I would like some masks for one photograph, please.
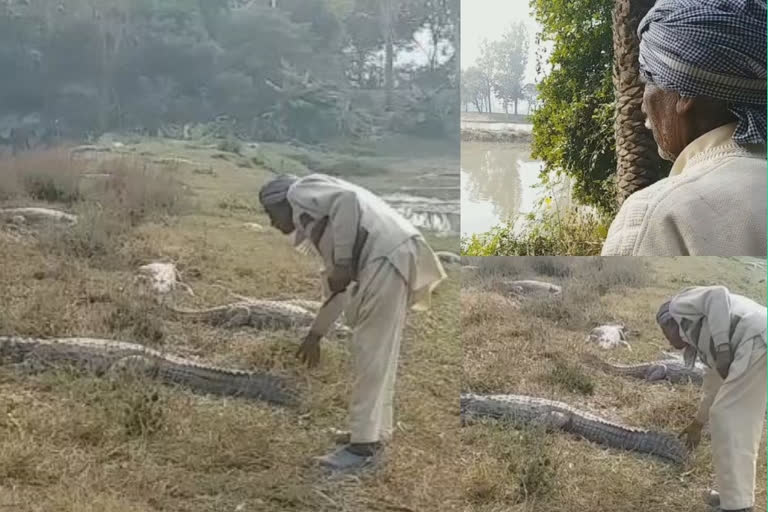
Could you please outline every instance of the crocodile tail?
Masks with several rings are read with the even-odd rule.
[[[683,463],[687,456],[687,450],[681,441],[676,437],[666,433],[626,428],[579,418],[574,422],[569,424],[566,430],[586,439],[613,448],[649,454],[676,463]]]
[[[174,365],[160,364],[159,375],[166,382],[184,386],[196,392],[220,396],[226,396],[265,401],[277,405],[291,406],[297,404],[299,399],[298,392],[290,386],[287,379],[264,372],[234,372],[230,373],[222,370],[197,367],[183,367]]]
[[[651,431],[634,432],[631,437],[635,443],[633,450],[666,459],[672,462],[680,464],[686,460],[688,453],[683,443],[677,437],[667,433]]]

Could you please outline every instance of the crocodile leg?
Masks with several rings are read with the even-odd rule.
[[[251,314],[250,310],[246,307],[236,307],[230,315],[229,319],[224,323],[222,327],[229,329],[235,328],[239,328],[250,325],[251,321]]]
[[[660,365],[652,365],[647,369],[645,379],[648,381],[653,382],[663,380],[667,377],[667,366],[658,364]]]

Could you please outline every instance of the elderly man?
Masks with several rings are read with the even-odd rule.
[[[755,0],[659,0],[639,25],[641,77],[646,84],[642,107],[662,157],[674,162],[670,176],[632,195],[626,200],[610,228],[601,255],[670,256],[681,255],[766,256],[766,2]]]
[[[335,452],[319,459],[322,465],[339,470],[353,470],[367,465],[392,433],[393,419],[393,399],[401,336],[408,307],[423,310],[429,308],[431,292],[447,276],[437,257],[417,230],[382,200],[369,191],[339,179],[319,174],[314,174],[301,179],[291,176],[280,176],[264,185],[259,196],[273,226],[285,234],[295,233],[295,244],[299,250],[316,254],[323,260],[323,290],[326,300],[297,355],[312,368],[320,358],[319,341],[344,308],[346,320],[354,327],[352,346],[355,374],[350,410],[351,425],[348,444]],[[340,294],[349,288],[346,297]],[[346,307],[339,297],[347,300]]]
[[[754,504],[754,494],[756,463],[766,411],[766,307],[742,296],[731,293],[723,286],[688,287],[660,307],[656,320],[673,348],[684,350],[685,363],[693,367],[697,355],[709,369],[704,378],[702,399],[695,419],[681,434],[691,448],[699,443],[703,426],[709,418],[712,443],[712,456],[719,493],[719,511],[751,511]]]

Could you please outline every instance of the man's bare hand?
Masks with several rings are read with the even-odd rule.
[[[678,437],[684,440],[686,445],[690,449],[695,449],[701,441],[701,433],[703,426],[698,420],[693,420],[679,435]]]
[[[314,367],[319,363],[321,351],[320,348],[320,341],[322,336],[310,332],[304,339],[295,356],[298,358],[310,368]]]
[[[335,265],[332,270],[328,278],[329,287],[332,293],[335,293],[343,291],[348,287],[352,280],[352,265],[342,264],[344,265]]]

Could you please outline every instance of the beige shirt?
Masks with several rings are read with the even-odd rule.
[[[703,395],[697,416],[700,423],[705,423],[711,406],[719,389],[724,381],[714,368],[716,347],[722,345],[730,345],[733,356],[733,361],[729,370],[729,378],[735,379],[744,374],[754,361],[764,354],[766,349],[766,307],[746,297],[731,293],[723,286],[688,287],[672,299],[670,305],[670,313],[680,327],[680,332],[683,339],[693,347],[702,362],[709,368],[706,372],[702,389]]]
[[[737,123],[732,123],[712,130],[690,143],[677,158],[668,177],[632,195],[626,200],[612,224],[602,250],[602,256],[745,256],[766,257],[766,145],[739,146],[731,140]]]
[[[306,214],[316,220],[329,216],[328,225],[316,248],[324,264],[323,275],[337,263],[351,261],[355,241],[360,227],[368,231],[368,239],[363,249],[359,264],[360,269],[374,261],[384,258],[389,260],[408,285],[410,296],[409,304],[412,309],[419,310],[429,309],[431,293],[446,278],[446,274],[438,258],[416,228],[383,200],[368,190],[343,180],[320,174],[313,174],[296,181],[288,191],[287,198],[294,211],[294,222],[297,228],[295,243],[299,245],[306,243],[314,223],[302,224],[302,215]],[[328,289],[324,286],[324,297],[328,297]],[[339,303],[335,309],[342,308]]]

